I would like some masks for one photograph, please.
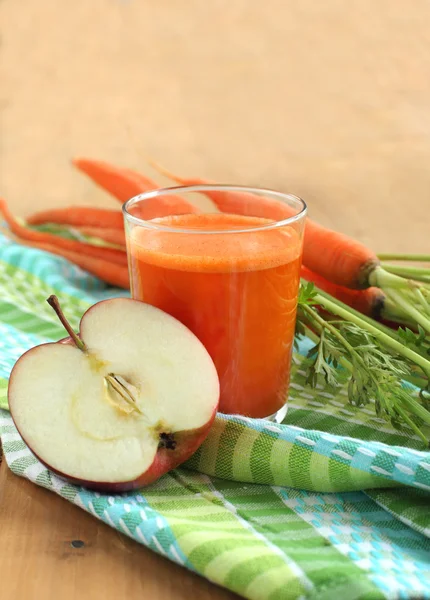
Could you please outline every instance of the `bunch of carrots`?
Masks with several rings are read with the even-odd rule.
[[[377,413],[391,419],[394,425],[404,423],[427,443],[428,437],[416,423],[430,427],[429,397],[430,383],[430,267],[392,265],[392,261],[415,262],[430,262],[430,255],[378,255],[359,242],[307,219],[305,225],[301,299],[298,306],[302,329],[316,344],[311,353],[312,365],[308,367],[309,381],[315,383],[316,375],[323,375],[328,383],[333,380],[332,366],[340,363],[350,375],[350,402],[360,405],[366,403],[370,394],[374,394]],[[62,256],[111,285],[129,289],[129,284],[123,216],[121,210],[74,206],[37,212],[30,216],[25,224],[13,216],[5,201],[0,199],[0,213],[9,226],[8,235],[21,243]],[[159,188],[156,182],[140,173],[103,162],[80,158],[73,161],[74,166],[122,203],[136,195]],[[292,209],[280,201],[267,199],[263,204],[259,196],[249,193],[208,190],[203,192],[221,212],[282,220],[292,216]],[[136,216],[146,220],[169,215],[201,212],[198,208],[179,196],[166,193],[142,203]],[[196,178],[181,178],[154,164],[162,174],[181,185],[204,185],[212,182]],[[410,381],[420,388],[420,400],[412,400],[402,392],[401,381],[410,372]],[[47,224],[57,226],[60,234],[39,229]],[[395,323],[407,327],[396,332],[392,327]],[[65,231],[75,234],[72,238],[63,236]],[[314,283],[312,291],[306,282]]]
[[[360,312],[372,318],[413,325],[419,324],[430,334],[430,311],[427,299],[430,282],[430,269],[424,269],[381,264],[376,254],[359,242],[307,219],[305,232],[302,274],[303,279],[314,282],[317,287]],[[0,210],[12,233],[19,242],[60,255],[112,285],[129,288],[123,217],[120,210],[73,206],[36,212],[27,219],[27,225],[21,224],[11,213],[5,201],[0,199]],[[133,196],[159,187],[155,181],[133,170],[116,167],[104,162],[80,158],[73,160],[73,164],[102,188],[114,196],[121,204]],[[237,192],[226,192],[207,191],[207,195],[221,212],[248,214],[281,220],[291,216],[291,209],[280,201],[270,200],[262,204],[259,196]],[[140,209],[140,218],[147,219],[175,214],[196,213],[200,210],[183,198],[171,194],[147,200]],[[84,241],[68,239],[50,232],[37,231],[31,227],[48,223],[69,227],[83,236]],[[213,183],[199,178],[182,178],[158,167],[161,172],[180,184],[195,185]],[[430,260],[430,256],[394,256],[385,255],[386,259],[401,259]]]

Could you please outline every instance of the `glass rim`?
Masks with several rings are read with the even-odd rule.
[[[136,225],[142,226],[150,229],[174,233],[209,234],[251,233],[251,232],[275,229],[300,221],[307,215],[307,204],[303,199],[293,194],[280,192],[266,188],[252,187],[239,185],[219,184],[200,184],[202,185],[176,186],[161,188],[142,193],[131,198],[123,204],[122,209],[124,219]],[[285,202],[286,199],[292,200],[301,206],[296,215],[280,220],[274,220],[269,223],[262,225],[258,225],[241,229],[203,230],[161,225],[151,220],[146,220],[135,216],[129,212],[130,208],[139,202],[152,198],[167,194],[194,193],[204,192],[207,191],[242,192],[247,193],[266,194],[270,197],[279,199]]]

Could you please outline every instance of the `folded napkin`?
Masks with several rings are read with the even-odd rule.
[[[430,452],[422,451],[422,443],[412,434],[396,431],[386,422],[376,417],[372,406],[360,410],[348,404],[345,389],[330,393],[322,389],[312,390],[305,386],[300,354],[296,355],[286,424],[279,425],[266,421],[219,415],[205,443],[184,466],[168,474],[149,487],[124,495],[101,495],[67,483],[47,470],[31,453],[18,434],[7,409],[7,379],[14,362],[29,347],[64,336],[61,326],[45,299],[56,292],[68,317],[75,326],[88,306],[102,299],[127,294],[104,284],[63,259],[12,243],[0,236],[0,408],[0,434],[5,458],[12,471],[64,497],[114,528],[173,561],[245,597],[258,600],[315,599],[324,600],[430,598]]]

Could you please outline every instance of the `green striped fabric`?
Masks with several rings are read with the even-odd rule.
[[[5,458],[13,472],[51,490],[114,528],[169,559],[237,593],[254,600],[430,598],[430,455],[411,431],[397,431],[375,416],[372,405],[360,410],[348,404],[345,390],[308,389],[301,361],[307,341],[295,357],[288,412],[284,425],[219,414],[207,440],[185,465],[161,478],[157,483],[133,493],[121,495],[102,495],[71,485],[49,472],[30,452],[18,434],[7,409],[7,379],[14,362],[28,347],[64,336],[45,298],[56,292],[73,324],[77,324],[84,310],[95,301],[126,293],[109,288],[63,259],[0,239],[0,408],[0,433]]]

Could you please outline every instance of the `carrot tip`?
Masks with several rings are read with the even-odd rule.
[[[81,169],[82,164],[89,160],[82,157],[73,157],[71,160],[71,164],[75,167],[79,169]]]
[[[152,167],[162,175],[175,182],[183,183],[186,180],[177,176],[170,171],[165,167],[158,162],[153,159],[149,157],[147,160],[148,164]]]

